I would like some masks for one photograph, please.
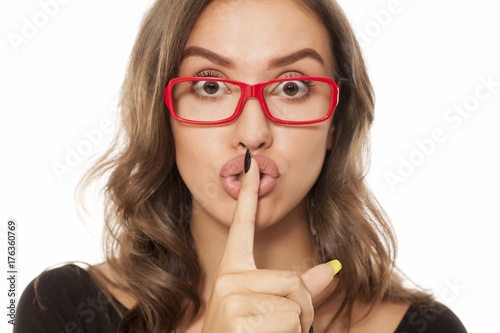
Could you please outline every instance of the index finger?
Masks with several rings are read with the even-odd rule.
[[[260,178],[259,167],[257,161],[251,157],[250,150],[247,149],[246,158],[250,158],[251,162],[249,171],[243,174],[242,178],[242,182],[233,219],[228,235],[225,248],[219,269],[226,272],[254,269],[256,268],[253,253],[255,221],[257,207]]]

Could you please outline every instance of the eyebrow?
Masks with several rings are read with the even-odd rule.
[[[185,49],[182,55],[182,60],[188,57],[193,56],[200,56],[206,58],[211,61],[219,65],[226,67],[233,67],[232,63],[229,59],[219,55],[206,49],[199,47],[192,46]]]
[[[306,48],[285,56],[273,59],[269,64],[268,69],[289,65],[294,63],[304,58],[311,58],[318,61],[319,63],[324,64],[324,60],[319,54],[319,53],[312,49]],[[200,56],[205,58],[216,64],[230,68],[235,66],[230,59],[217,54],[204,48],[194,46],[190,46],[184,50],[182,56],[182,60],[188,57],[193,56]]]
[[[316,60],[322,64],[324,64],[323,58],[313,49],[308,48],[306,49],[300,50],[289,55],[272,60],[270,64],[269,68],[280,67],[287,65],[292,64],[304,58],[311,58]]]

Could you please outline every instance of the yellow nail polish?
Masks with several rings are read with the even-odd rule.
[[[327,264],[333,267],[334,271],[334,275],[335,275],[341,270],[342,266],[342,264],[337,260],[333,260],[328,262],[327,263]]]

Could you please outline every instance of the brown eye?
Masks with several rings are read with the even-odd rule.
[[[225,83],[211,80],[205,81],[197,81],[193,82],[194,89],[198,95],[206,97],[215,97],[226,94],[230,93],[230,89]]]
[[[288,82],[283,86],[283,90],[286,95],[292,97],[296,95],[298,93],[299,89],[297,83],[293,82]]]
[[[290,81],[284,81],[279,84],[273,91],[274,95],[283,97],[292,100],[296,100],[303,97],[309,93],[309,86],[308,81],[300,80],[292,80]]]
[[[212,95],[217,93],[219,89],[219,84],[216,82],[215,82],[208,81],[204,83],[203,90],[208,94]]]

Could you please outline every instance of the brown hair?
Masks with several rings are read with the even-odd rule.
[[[103,244],[107,263],[123,280],[122,288],[132,295],[137,302],[136,306],[123,315],[118,332],[169,332],[194,319],[201,305],[197,289],[200,277],[200,269],[189,225],[191,213],[191,196],[176,167],[174,145],[167,108],[163,102],[163,89],[176,73],[185,43],[195,22],[210,0],[157,0],[146,14],[134,47],[121,94],[122,126],[113,145],[82,181],[82,189],[91,182],[103,176],[110,176],[105,189],[105,238]],[[402,283],[402,274],[395,268],[396,240],[385,213],[371,193],[365,182],[369,156],[368,134],[374,115],[374,96],[359,46],[344,13],[334,0],[296,0],[317,15],[328,31],[335,61],[336,79],[342,81],[340,100],[332,122],[335,127],[333,149],[327,153],[321,174],[308,195],[309,220],[318,259],[321,263],[336,258],[345,263],[337,288],[330,297],[342,297],[342,307],[333,315],[331,323],[345,313],[346,327],[350,326],[350,316],[354,301],[363,301],[373,305],[383,300],[425,303],[430,301],[431,297],[420,291],[406,289]]]

